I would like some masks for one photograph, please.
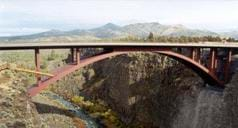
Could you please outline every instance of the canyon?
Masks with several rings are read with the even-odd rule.
[[[84,101],[90,101],[95,104],[99,104],[106,107],[108,112],[109,108],[117,116],[120,123],[115,123],[116,121],[109,122],[101,117],[94,113],[90,113],[86,110],[82,110],[99,124],[97,127],[139,127],[178,128],[237,128],[237,114],[238,108],[237,99],[238,95],[237,78],[237,73],[234,74],[231,81],[224,90],[219,90],[207,87],[204,87],[204,83],[202,79],[191,70],[178,62],[168,57],[156,54],[144,52],[145,53],[132,53],[115,57],[92,64],[71,74],[53,85],[47,90],[61,96],[65,99],[73,103],[73,97],[84,97]],[[61,105],[45,94],[44,92],[32,99],[26,95],[27,79],[23,76],[17,76],[9,82],[3,82],[1,86],[1,98],[1,127],[55,127],[59,126],[70,127],[86,127],[85,122],[82,117],[75,116],[75,112]],[[86,50],[84,54],[89,54]]]

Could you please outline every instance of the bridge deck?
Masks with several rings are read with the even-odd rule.
[[[0,43],[0,50],[12,50],[31,49],[39,48],[42,49],[47,49],[70,48],[74,48],[79,47],[77,48],[94,47],[189,47],[208,48],[238,48],[238,43],[232,42],[223,43],[219,42],[210,42],[190,43],[172,43],[154,42],[73,42],[69,43]]]

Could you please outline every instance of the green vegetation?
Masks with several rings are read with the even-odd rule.
[[[116,127],[121,128],[125,127],[119,118],[117,114],[110,109],[101,101],[88,101],[83,98],[85,97],[79,96],[75,96],[71,98],[71,100],[72,102],[78,105],[86,111],[91,115],[96,118],[102,121],[105,126],[106,124],[106,127]]]
[[[215,36],[210,36],[196,37],[192,37],[182,36],[178,37],[168,36],[170,37],[166,36],[162,36],[154,37],[153,34],[150,34],[147,39],[147,41],[158,42],[179,42],[183,43],[192,42],[220,42],[224,41],[231,42],[236,42],[238,41],[233,38],[224,39],[218,36],[214,37]]]
[[[59,55],[57,54],[56,54],[55,50],[51,50],[50,54],[47,56],[47,60],[50,61],[58,59]]]
[[[34,52],[32,51],[4,51],[0,52],[0,65],[7,63],[22,68],[33,70],[35,69],[34,58]],[[60,64],[58,63],[63,63],[63,61],[62,60],[66,58],[67,54],[68,53],[64,51],[62,54],[58,53],[54,50],[43,50],[45,51],[41,51],[41,63],[40,67],[42,72],[48,72],[51,70],[52,70]],[[10,78],[20,78],[24,80],[24,85],[29,86],[30,86],[36,82],[35,79],[35,74],[22,72],[18,72],[10,70],[5,70],[0,72],[2,74],[1,76],[2,78],[0,79],[9,79],[10,81]]]
[[[114,41],[119,41],[126,42],[130,41],[135,42],[172,42],[170,43],[176,42],[185,43],[192,42],[196,43],[201,42],[224,42],[222,41],[231,42],[238,42],[238,40],[237,40],[233,38],[224,38],[217,36],[203,36],[199,37],[189,36],[153,36],[155,35],[151,32],[150,32],[147,38],[140,38],[132,36],[124,37],[126,38],[121,38],[117,40],[111,40]]]
[[[147,40],[150,41],[154,41],[155,37],[154,39],[154,36],[152,32],[150,32]]]

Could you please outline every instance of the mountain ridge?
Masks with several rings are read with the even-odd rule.
[[[163,25],[157,22],[150,22],[148,23],[140,23],[130,24],[122,26],[117,25],[112,23],[108,23],[102,26],[90,29],[75,29],[68,31],[63,31],[55,29],[54,29],[44,32],[28,35],[20,36],[4,37],[0,37],[0,41],[7,41],[5,42],[12,41],[43,41],[48,40],[46,41],[70,40],[68,41],[77,40],[91,40],[112,39],[116,39],[125,38],[130,36],[143,39],[147,37],[151,31],[155,36],[172,36],[176,37],[183,36],[197,37],[208,36],[228,36],[233,35],[229,33],[222,33],[222,34],[206,30],[192,29],[188,28],[183,25],[179,24],[173,25]],[[237,33],[237,39],[238,37],[238,31]]]

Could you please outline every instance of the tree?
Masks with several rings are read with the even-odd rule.
[[[50,56],[49,54],[47,60],[50,61],[55,60],[58,56],[55,51],[56,50],[51,50]]]
[[[154,36],[152,32],[150,32],[148,38],[146,38],[150,41],[154,41]]]

